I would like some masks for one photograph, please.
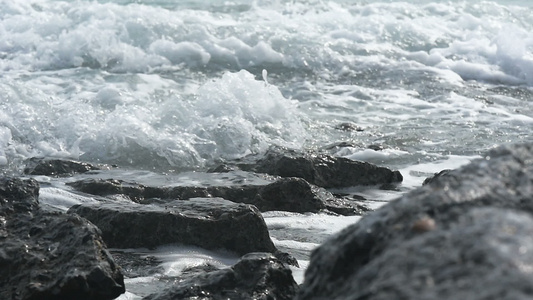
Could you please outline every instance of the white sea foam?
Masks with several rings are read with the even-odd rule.
[[[41,187],[39,191],[39,201],[42,205],[50,207],[57,210],[66,211],[72,206],[77,204],[88,203],[98,203],[97,200],[89,196],[84,196],[77,194],[72,193],[64,189],[55,187]],[[35,178],[40,182],[44,182],[50,180],[43,177],[39,178]]]
[[[346,0],[326,1],[174,1],[128,0],[104,1],[0,0],[0,170],[22,170],[22,160],[34,156],[68,157],[159,171],[202,169],[215,162],[265,151],[271,145],[314,150],[341,143],[348,147],[332,147],[332,154],[367,161],[400,170],[405,178],[398,191],[384,191],[370,187],[354,187],[336,190],[366,197],[373,209],[420,185],[426,177],[443,169],[459,167],[499,143],[530,141],[533,122],[533,27],[530,4],[528,0],[500,1],[350,1]],[[294,254],[303,268],[293,270],[296,281],[302,282],[310,251],[330,236],[360,218],[269,212],[263,214],[276,246]],[[220,267],[232,265],[238,258],[218,253],[183,247],[164,247],[156,251],[140,250],[141,255],[153,255],[162,260],[163,274],[180,275],[184,268],[210,263]],[[263,179],[236,173],[212,177],[191,173],[169,176],[146,172],[120,170],[100,175],[170,186],[174,181],[190,184],[229,184]],[[98,201],[71,191],[60,182],[71,180],[41,176],[40,203],[62,211],[75,204]],[[139,299],[157,286],[157,275],[125,279],[129,292],[119,299]],[[336,125],[346,122],[355,123],[362,131],[341,131]],[[369,145],[384,145],[383,151],[367,150]]]

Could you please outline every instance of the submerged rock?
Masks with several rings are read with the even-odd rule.
[[[321,187],[328,188],[347,187],[361,185],[378,185],[402,182],[403,177],[399,171],[393,171],[384,167],[380,167],[366,162],[356,161],[341,157],[336,157],[324,154],[313,155],[287,151],[283,153],[275,150],[271,150],[261,159],[254,165],[249,166],[250,169],[256,172],[285,177],[297,177],[302,178],[310,183]]]
[[[117,194],[125,195],[134,201],[145,204],[154,203],[165,203],[169,200],[180,199],[184,200],[193,198],[204,197],[221,198],[238,203],[252,204],[262,211],[271,211],[276,210],[302,213],[309,212],[319,212],[326,209],[342,215],[353,215],[362,214],[367,210],[356,202],[343,199],[338,199],[325,189],[315,186],[300,178],[281,178],[269,184],[226,186],[189,186],[155,187],[145,186],[140,184],[111,179],[86,179],[68,184],[80,191],[94,195],[107,196]]]
[[[27,165],[24,171],[25,174],[32,175],[58,176],[71,175],[79,173],[85,173],[92,170],[100,170],[100,168],[92,164],[70,160],[60,159],[53,159],[37,158],[36,157],[29,159],[26,163]]]
[[[533,262],[529,254],[533,249],[533,160],[533,144],[502,147],[489,152],[485,158],[477,160],[395,200],[362,218],[359,222],[344,229],[314,251],[298,299],[389,299],[393,298],[418,299],[482,299],[531,298],[533,294],[532,283],[529,267]]]
[[[252,299],[263,300],[289,300],[293,298],[297,291],[298,287],[292,276],[290,269],[269,253],[251,253],[242,257],[240,261],[230,268],[207,272],[197,275],[177,280],[172,287],[142,299],[147,300],[193,299],[217,300],[221,299],[244,300]]]
[[[113,299],[125,292],[122,273],[106,249],[97,229],[94,225],[76,215],[67,215],[62,213],[41,211],[38,206],[38,195],[39,187],[37,181],[8,178],[1,178],[0,186],[0,299]]]
[[[235,252],[241,255],[252,252],[266,252],[275,253],[277,250],[271,240],[265,223],[260,213],[254,206],[243,204],[238,204],[222,199],[196,198],[185,201],[179,200],[168,202],[163,205],[145,205],[128,202],[76,205],[69,209],[68,213],[75,213],[89,220],[101,229],[103,238],[110,247],[123,248],[137,248],[142,247],[153,248],[160,245],[176,243],[192,245],[212,250],[224,249]]]

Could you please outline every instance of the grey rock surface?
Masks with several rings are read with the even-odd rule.
[[[440,171],[429,177],[424,180],[422,185],[425,185],[430,183],[436,180],[440,177],[445,176],[451,171],[453,170],[449,169],[446,169],[441,171]]]
[[[376,185],[396,183],[403,181],[403,177],[399,171],[393,171],[384,167],[380,167],[370,163],[352,160],[345,158],[332,156],[324,154],[305,154],[296,152],[286,151],[271,150],[265,154],[265,156],[256,163],[247,167],[255,172],[264,173],[286,177],[297,177],[302,178],[312,184],[326,188],[333,188],[363,185]]]
[[[42,211],[39,207],[38,198],[39,186],[36,181],[10,178],[0,178],[0,299],[30,299],[34,300],[61,299],[114,299],[125,291],[122,273],[108,252],[97,228],[86,220],[76,215],[67,215],[62,213]]]
[[[533,202],[533,143],[500,147],[489,152],[484,158],[479,159],[393,201],[364,217],[357,223],[348,227],[327,241],[313,252],[298,299],[390,299],[393,294],[398,299],[523,299],[522,295],[532,296],[530,260],[527,256],[516,256],[521,250],[531,254],[531,242]],[[452,298],[454,291],[468,296]],[[435,292],[442,293],[443,297],[431,297]],[[483,289],[482,279],[489,282]],[[517,284],[509,287],[509,282],[514,280]],[[444,268],[455,259],[455,264]],[[476,267],[471,272],[466,269]],[[510,294],[500,294],[507,290]],[[510,290],[517,290],[513,295]]]
[[[26,163],[26,167],[24,171],[25,174],[34,175],[57,176],[66,176],[79,173],[85,173],[89,171],[95,170],[99,170],[100,167],[88,163],[71,160],[62,159],[40,158],[30,158]]]
[[[176,243],[192,245],[212,250],[224,249],[235,252],[241,255],[252,252],[266,252],[275,253],[277,250],[271,240],[265,223],[260,213],[254,206],[243,204],[237,204],[223,199],[201,198],[196,198],[185,201],[178,200],[159,205],[154,204],[146,205],[129,202],[89,204],[76,205],[69,209],[69,213],[75,213],[88,219],[101,229],[103,238],[110,247],[123,248],[136,248],[140,247],[153,248],[160,245]]]
[[[304,213],[309,212],[318,212],[324,210],[328,210],[343,215],[360,215],[366,211],[365,207],[353,201],[349,201],[337,198],[325,189],[315,186],[300,178],[294,177],[281,178],[269,184],[249,184],[233,186],[189,186],[155,187],[112,179],[86,179],[70,183],[69,184],[81,192],[103,196],[118,194],[126,195],[134,201],[145,204],[157,202],[164,203],[169,200],[180,199],[184,200],[201,197],[221,198],[235,202],[255,205],[260,211],[271,211],[275,210]]]
[[[251,299],[264,300],[289,300],[293,298],[297,291],[298,287],[292,276],[291,271],[275,257],[267,253],[251,253],[242,257],[240,261],[230,268],[206,272],[199,274],[176,280],[173,286],[158,293],[145,297],[144,300],[196,299],[213,300],[221,300],[225,299],[240,300],[247,300]]]

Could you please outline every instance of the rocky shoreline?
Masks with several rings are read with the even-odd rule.
[[[152,186],[122,179],[78,178],[72,175],[99,172],[100,166],[74,161],[47,159],[31,159],[25,171],[29,178],[0,178],[0,299],[113,299],[125,292],[124,277],[134,276],[120,267],[139,263],[149,265],[119,252],[111,254],[106,248],[152,248],[166,244],[179,243],[208,249],[229,251],[243,256],[232,268],[221,269],[211,266],[193,269],[167,282],[163,288],[143,299],[437,299],[467,298],[472,299],[505,298],[510,295],[531,296],[529,266],[533,266],[526,252],[533,251],[531,209],[533,201],[533,145],[502,146],[461,169],[444,172],[421,187],[369,213],[367,207],[351,198],[331,193],[326,189],[359,185],[370,185],[390,188],[401,182],[402,176],[398,171],[337,157],[276,150],[255,161],[224,164],[210,171],[217,173],[232,172],[252,172],[263,179],[253,182],[204,186],[174,183],[166,186]],[[365,215],[360,221],[332,237],[313,252],[304,283],[298,287],[288,266],[299,264],[292,254],[278,250],[270,238],[262,213],[267,211],[325,213],[336,215]],[[74,205],[66,212],[53,211],[39,204],[39,184],[31,177],[56,176],[72,178],[68,185],[81,193],[93,195],[97,202]],[[483,281],[492,283],[479,294]]]

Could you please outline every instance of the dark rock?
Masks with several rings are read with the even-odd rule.
[[[340,148],[345,148],[350,147],[355,148],[353,147],[358,147],[356,144],[348,142],[344,142],[345,141],[341,142],[336,142],[325,146],[324,149],[327,150],[337,149],[338,150]]]
[[[39,186],[38,182],[32,179],[24,180],[17,178],[12,178],[0,177],[0,209],[3,215],[13,213],[31,212],[39,208],[39,204],[38,198],[39,192]]]
[[[288,300],[293,298],[297,291],[298,287],[292,276],[291,270],[269,253],[252,253],[246,255],[236,264],[232,267],[185,278],[176,281],[172,287],[159,293],[147,296],[144,300],[196,299],[215,300],[223,299],[242,300],[254,299],[261,300]]]
[[[533,144],[502,147],[489,152],[485,158],[477,160],[393,201],[364,217],[357,223],[348,227],[323,244],[313,252],[304,283],[297,299],[415,299],[479,299],[530,298],[533,292],[529,267],[533,262],[530,257],[515,255],[533,252],[533,221],[530,216],[505,210],[510,209],[531,215],[533,211]],[[519,297],[525,293],[529,297]]]
[[[360,132],[365,130],[361,127],[353,123],[345,122],[343,123],[341,123],[335,126],[335,129],[343,131],[356,131]]]
[[[311,154],[304,154],[288,151],[281,153],[276,150],[269,150],[263,159],[259,160],[255,166],[251,166],[251,169],[256,172],[263,173],[285,177],[297,177],[302,178],[311,183],[318,186],[327,188],[357,186],[358,185],[374,185],[401,182],[403,178],[399,171],[394,171],[365,162],[356,161],[345,158],[331,156],[324,154],[313,155]]]
[[[145,192],[146,186],[131,182],[126,182],[122,180],[110,179],[85,179],[79,181],[68,183],[67,184],[82,192],[94,195],[102,196],[106,196],[120,194],[128,196],[132,200],[137,202],[145,198]],[[152,197],[160,197],[165,191],[157,191],[159,192]]]
[[[255,205],[261,211],[268,211],[277,210],[303,213],[308,212],[317,212],[326,209],[345,215],[363,214],[364,209],[355,202],[337,199],[325,189],[317,187],[300,178],[281,178],[270,184],[227,186],[185,186],[163,187],[151,187],[125,181],[110,179],[86,179],[68,184],[80,191],[94,195],[107,196],[115,194],[122,194],[127,196],[135,202],[146,204],[155,203],[163,204],[170,199],[188,199],[202,197],[221,198],[235,202]]]
[[[385,149],[386,148],[382,145],[376,144],[370,144],[372,145],[368,145],[367,148],[375,151],[381,151]]]
[[[210,173],[226,173],[237,170],[238,168],[236,166],[232,166],[227,164],[221,164],[217,166],[208,170],[207,172]]]
[[[254,204],[262,211],[271,211],[276,210],[296,212],[318,212],[326,207],[325,203],[327,198],[331,195],[326,191],[310,184],[306,181],[300,178],[284,178],[258,189],[258,192],[254,198]]]
[[[180,200],[169,202],[164,205],[144,205],[133,203],[108,203],[76,205],[69,209],[69,213],[76,213],[88,219],[101,229],[103,238],[110,247],[123,248],[135,248],[142,247],[153,248],[160,245],[175,243],[192,245],[212,250],[225,249],[235,252],[241,255],[252,252],[276,252],[277,250],[270,238],[265,222],[257,209],[250,205],[238,204],[222,199],[195,198],[185,201]]]
[[[150,255],[146,256],[133,252],[118,250],[113,250],[111,253],[116,263],[121,266],[122,272],[124,276],[128,278],[145,277],[163,273],[165,271],[161,265],[162,262],[155,257]]]
[[[475,208],[468,210],[454,222],[443,228],[436,227],[427,231],[418,232],[414,237],[393,247],[389,247],[355,272],[345,274],[342,278],[344,284],[336,285],[331,294],[315,293],[302,293],[301,299],[441,299],[531,299],[533,295],[533,279],[529,266],[533,266],[533,238],[533,219],[530,214],[505,209],[489,208]]]
[[[41,211],[38,206],[38,184],[33,180],[26,180],[3,178],[0,181],[0,200],[2,204],[0,212],[0,299],[45,299],[114,299],[125,291],[123,277],[119,268],[108,253],[96,227],[92,224],[76,215],[67,215],[62,213]]]
[[[443,170],[434,174],[434,175],[425,179],[422,185],[426,185],[431,183],[436,180],[440,177],[445,176],[451,171],[453,171],[450,169],[447,169]]]
[[[94,165],[87,163],[70,160],[58,159],[53,159],[37,158],[35,157],[28,160],[24,173],[30,175],[38,175],[55,176],[70,175],[80,173],[85,173],[92,170],[100,170],[100,168]]]

